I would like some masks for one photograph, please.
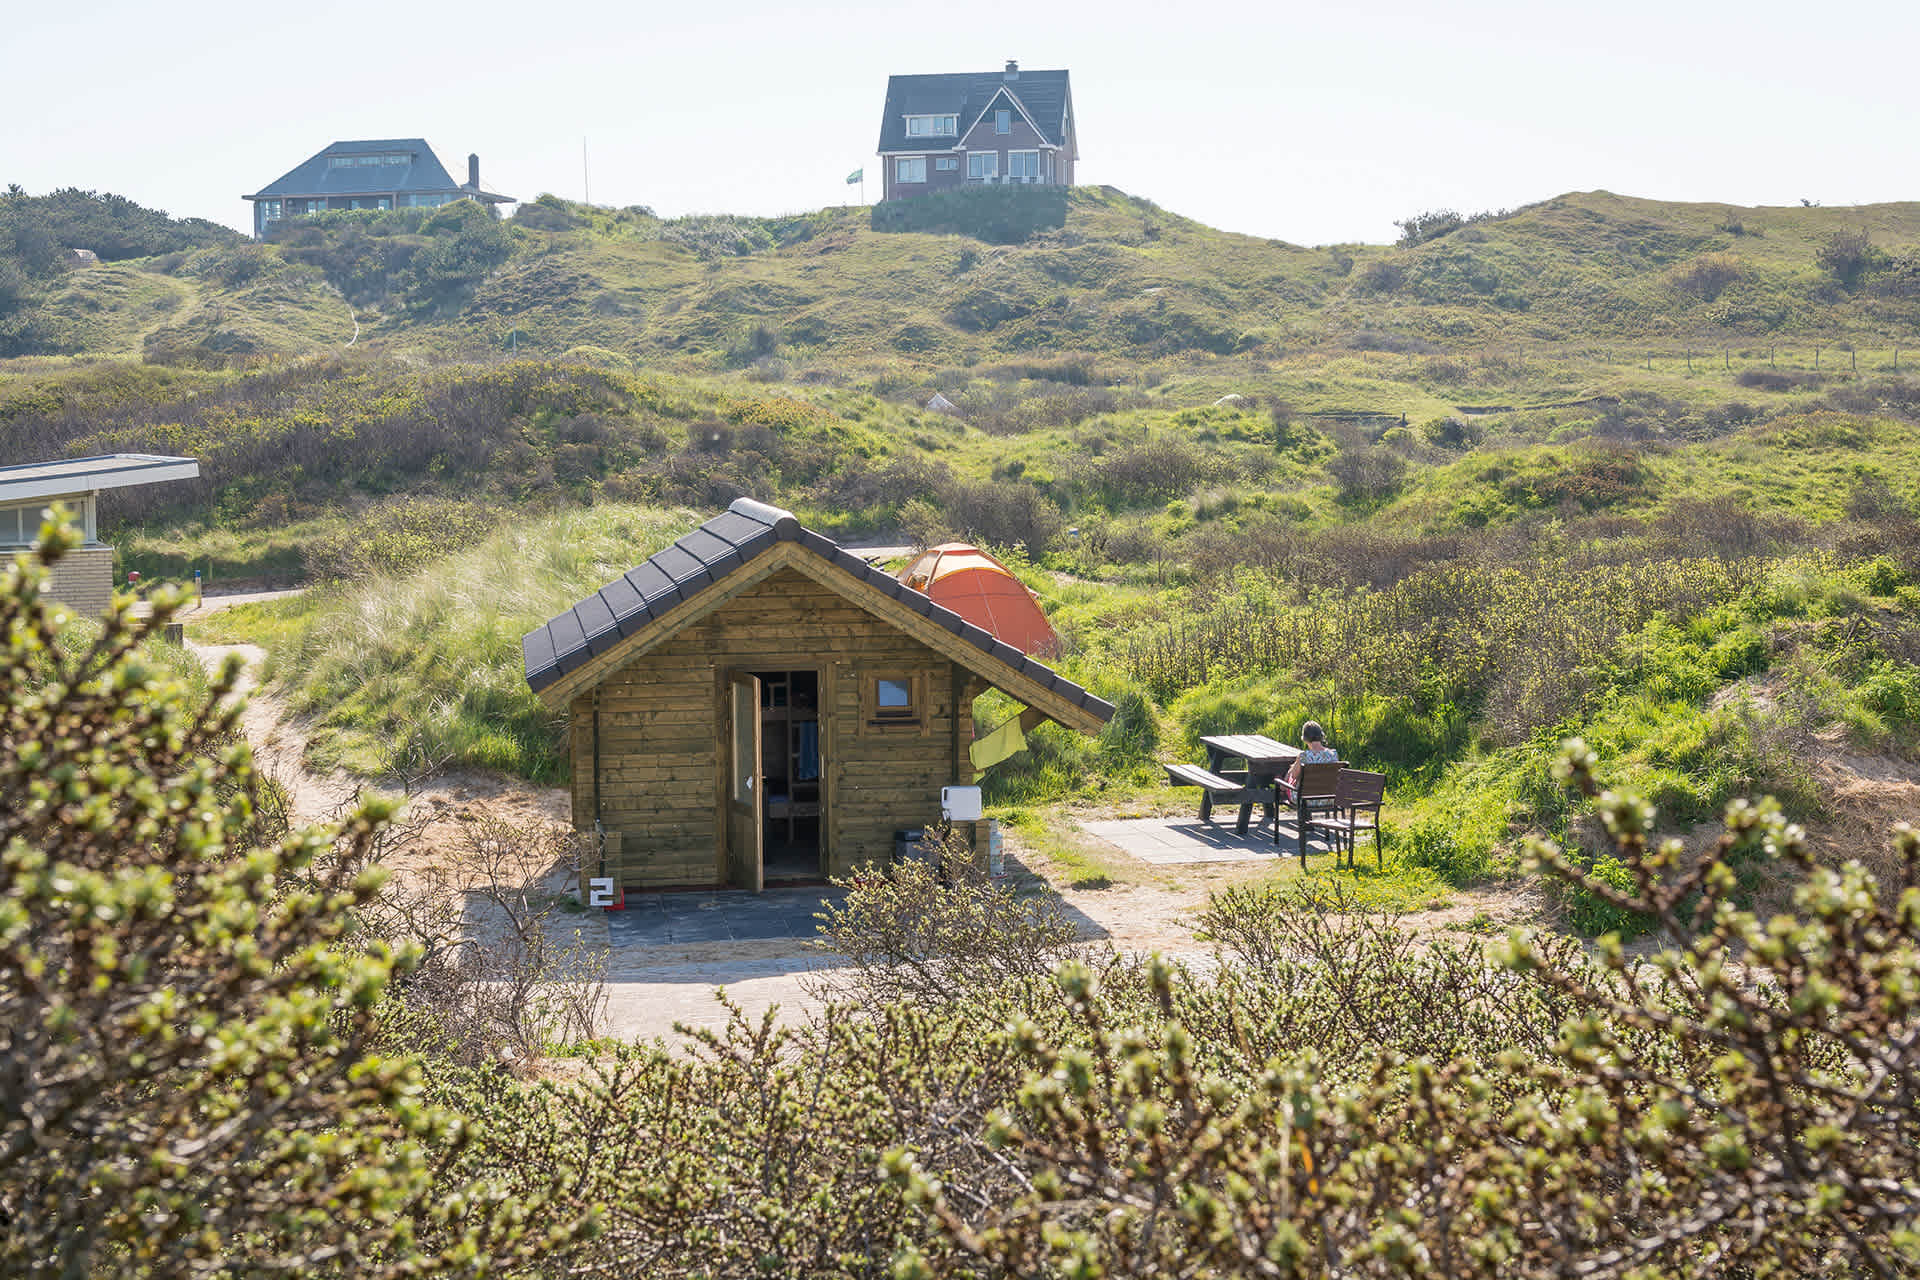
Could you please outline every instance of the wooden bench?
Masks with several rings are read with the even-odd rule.
[[[1245,783],[1228,778],[1197,765],[1180,763],[1164,765],[1170,785],[1200,787],[1224,799],[1228,793],[1236,793],[1245,787]]]
[[[1245,835],[1249,824],[1252,807],[1256,802],[1270,808],[1276,803],[1274,788],[1249,780],[1244,775],[1238,778],[1215,772],[1197,765],[1181,763],[1163,765],[1170,785],[1199,787],[1204,793],[1201,814],[1201,821],[1209,821],[1213,802],[1238,804],[1239,811],[1235,829],[1237,834]]]

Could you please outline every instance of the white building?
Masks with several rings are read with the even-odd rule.
[[[56,502],[65,504],[84,538],[83,545],[67,554],[55,567],[49,594],[80,613],[95,614],[105,611],[113,591],[113,549],[98,539],[97,498],[103,490],[199,477],[199,463],[193,458],[134,454],[114,454],[70,460],[0,467],[0,557],[28,551],[36,542],[49,509]]]

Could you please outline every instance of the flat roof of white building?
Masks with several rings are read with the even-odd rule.
[[[86,494],[103,490],[198,477],[200,473],[196,458],[137,454],[112,454],[75,459],[0,467],[0,504]]]

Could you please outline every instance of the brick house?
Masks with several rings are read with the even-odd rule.
[[[470,198],[488,206],[511,203],[513,198],[484,190],[480,184],[478,155],[468,155],[468,181],[457,184],[423,138],[338,141],[257,192],[242,198],[252,202],[254,237],[263,238],[274,224],[300,216],[327,211],[435,207]]]
[[[114,453],[61,461],[0,466],[0,570],[22,553],[31,556],[50,506],[63,503],[83,543],[66,554],[53,569],[47,594],[80,613],[95,617],[106,609],[113,592],[113,548],[99,540],[98,498],[103,491],[166,481],[196,479],[200,474],[197,460],[187,457]]]
[[[883,201],[971,186],[1006,184],[1073,185],[1077,159],[1077,125],[1072,109],[1068,70],[1023,71],[1011,60],[1001,72],[890,76],[878,148],[884,177]]]

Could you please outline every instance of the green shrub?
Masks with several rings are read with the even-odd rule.
[[[1069,194],[1067,187],[1032,185],[972,187],[874,204],[869,222],[874,231],[966,235],[995,244],[1016,244],[1042,231],[1061,228],[1066,225]]]
[[[1617,933],[1622,939],[1631,939],[1647,931],[1651,924],[1646,914],[1617,905],[1598,896],[1587,883],[1576,883],[1569,888],[1568,916],[1573,928],[1588,937]],[[1638,887],[1629,869],[1612,855],[1602,855],[1586,870],[1589,879],[1623,894],[1632,895]]]
[[[1489,851],[1462,842],[1451,828],[1442,822],[1426,821],[1415,825],[1407,832],[1405,860],[1412,865],[1429,868],[1453,885],[1463,885],[1486,876],[1490,868]]]
[[[181,682],[140,655],[184,601],[172,592],[155,594],[151,622],[116,609],[85,647],[76,647],[41,591],[41,569],[0,571],[0,681],[9,723],[0,748],[0,1071],[10,1083],[0,1118],[0,1204],[7,1205],[0,1270],[17,1277],[301,1273],[382,1276],[429,1269],[438,1251],[504,1270],[571,1243],[587,1219],[562,1212],[529,1238],[520,1224],[554,1209],[550,1192],[510,1204],[447,1168],[437,1155],[459,1146],[459,1117],[424,1103],[421,1063],[375,1053],[391,991],[421,960],[420,950],[366,935],[364,914],[383,880],[367,860],[392,804],[370,800],[346,813],[337,827],[290,833],[267,828],[247,747],[237,741],[239,663],[230,661],[210,685]],[[79,539],[41,546],[51,564]]]

